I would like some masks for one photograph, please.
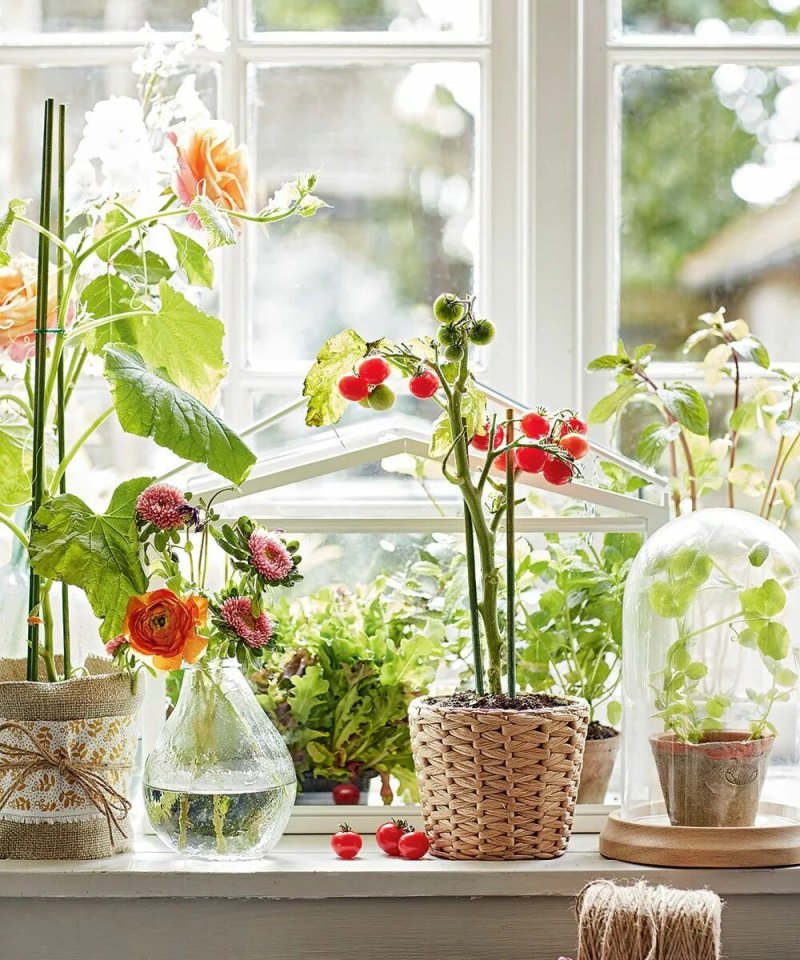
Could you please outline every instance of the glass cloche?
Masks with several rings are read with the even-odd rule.
[[[783,531],[757,516],[733,509],[708,509],[672,520],[646,541],[631,570],[625,589],[623,632],[623,809],[610,817],[600,842],[606,856],[646,863],[713,866],[800,863],[800,734],[800,551]]]

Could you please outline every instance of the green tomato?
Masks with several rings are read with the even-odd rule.
[[[450,293],[443,293],[436,298],[433,305],[433,311],[435,316],[439,323],[446,324],[450,324],[458,322],[464,316],[465,310],[465,306],[459,299],[457,295]]]
[[[455,344],[460,344],[462,339],[462,335],[460,331],[453,326],[444,323],[438,330],[437,335],[438,339],[443,345],[448,346]]]
[[[385,411],[391,409],[395,402],[395,394],[393,390],[384,384],[380,384],[371,391],[368,398],[369,406],[376,411]]]
[[[446,359],[453,361],[458,361],[464,356],[464,347],[460,344],[456,343],[450,345],[445,348],[444,353]]]
[[[469,331],[469,339],[474,345],[485,346],[492,342],[495,337],[496,330],[494,324],[486,318],[476,321]]]

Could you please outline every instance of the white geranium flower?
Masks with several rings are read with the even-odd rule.
[[[267,204],[267,211],[272,212],[286,210],[300,198],[300,191],[296,180],[286,182],[279,188],[278,188]]]
[[[99,198],[101,193],[94,164],[89,160],[76,158],[67,171],[65,177],[65,204],[67,211],[76,212],[84,208]]]

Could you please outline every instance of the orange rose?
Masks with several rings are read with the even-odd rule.
[[[16,255],[6,267],[0,267],[0,349],[6,349],[12,361],[23,362],[34,354],[37,298],[37,262],[26,255]],[[48,295],[47,328],[55,327],[57,322],[56,272],[51,268]],[[71,308],[67,320],[71,321],[73,312]]]
[[[220,122],[210,128],[191,131],[179,138],[174,132],[167,135],[177,150],[177,169],[173,178],[173,189],[182,203],[189,205],[198,194],[204,194],[215,205],[227,210],[244,211],[247,205],[248,175],[246,146],[234,147],[232,128]],[[193,213],[188,219],[196,227],[201,226]]]
[[[205,626],[209,604],[206,599],[193,594],[184,600],[168,589],[159,589],[129,600],[122,631],[129,637],[131,647],[138,653],[152,657],[153,666],[162,670],[178,669],[184,660],[193,664],[207,647],[207,640],[195,633],[196,628]]]

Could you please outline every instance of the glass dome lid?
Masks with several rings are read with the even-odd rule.
[[[621,812],[610,819],[601,846],[605,855],[620,856],[613,835],[621,829],[639,851],[620,858],[639,862],[680,863],[651,848],[661,828],[663,846],[697,844],[716,847],[731,830],[788,829],[789,862],[800,862],[800,814],[792,808],[800,794],[800,552],[784,532],[757,516],[733,509],[708,509],[672,520],[646,541],[629,574],[625,592],[623,620],[623,800]],[[635,837],[637,824],[648,832]],[[706,866],[723,866],[727,863],[705,862]]]

